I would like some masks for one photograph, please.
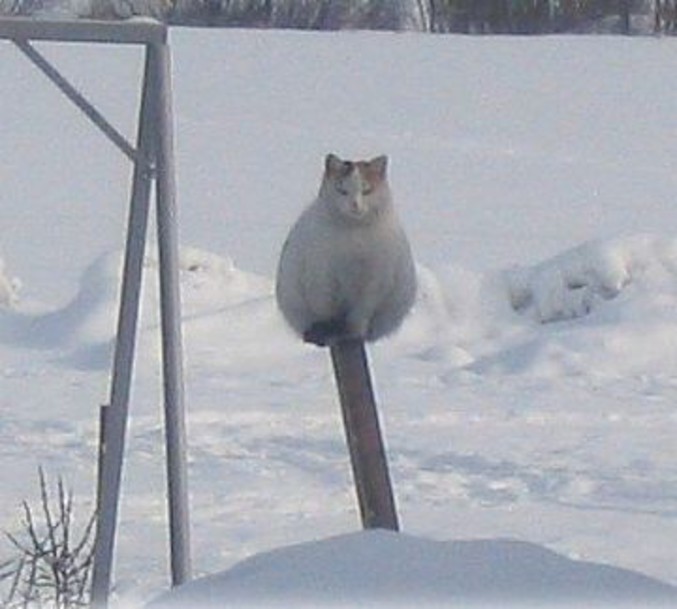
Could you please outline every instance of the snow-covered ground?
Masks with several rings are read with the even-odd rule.
[[[389,153],[392,188],[419,265],[420,297],[401,333],[370,350],[401,519],[407,533],[436,540],[511,538],[537,543],[569,556],[633,569],[676,585],[677,494],[677,179],[673,73],[677,39],[596,37],[480,38],[404,34],[173,30],[173,47],[194,559],[197,573],[213,573],[262,550],[354,531],[358,521],[328,354],[299,343],[283,325],[270,291],[279,249],[291,223],[316,192],[325,152],[358,157]],[[109,362],[130,169],[126,162],[9,43],[0,46],[3,163],[0,169],[0,449],[0,524],[5,530],[19,527],[20,500],[37,495],[37,465],[68,479],[85,511],[92,504],[99,405],[107,400]],[[117,582],[123,598],[147,598],[166,586],[166,531],[155,277],[157,264],[150,251],[121,513]],[[130,138],[134,135],[140,49],[41,44],[41,48]]]
[[[569,559],[537,545],[515,540],[471,540],[446,542],[426,540],[388,531],[369,531],[349,534],[283,548],[253,556],[227,571],[195,580],[153,600],[149,609],[186,609],[190,607],[213,609],[236,606],[253,608],[324,607],[386,607],[390,609],[420,606],[433,608],[456,607],[508,607],[597,609],[615,607],[674,607],[676,589],[631,571]]]

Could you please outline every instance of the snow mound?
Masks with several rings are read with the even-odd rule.
[[[188,317],[207,313],[239,305],[250,300],[272,293],[272,283],[266,278],[238,269],[231,258],[208,252],[198,248],[183,246],[180,251],[179,269],[183,314]],[[159,263],[156,255],[147,256],[145,263],[147,275],[156,284]]]
[[[12,343],[30,347],[70,349],[77,354],[76,359],[83,364],[91,357],[90,365],[98,366],[108,361],[110,344],[115,336],[123,258],[121,252],[110,252],[100,256],[83,272],[76,295],[64,308],[46,313],[35,314],[18,310],[3,319],[3,337],[11,337]],[[181,248],[179,259],[179,277],[184,319],[191,319],[237,305],[271,292],[270,282],[263,278],[238,270],[231,259],[190,247]],[[149,253],[144,262],[144,281],[142,291],[142,329],[156,329],[159,325],[158,300],[158,257]],[[2,275],[0,266],[0,305],[6,300],[11,304],[14,292],[8,291],[12,286]]]
[[[387,348],[427,365],[435,363],[444,367],[443,378],[463,368],[479,374],[523,374],[540,377],[587,376],[614,378],[648,373],[670,374],[677,363],[677,240],[650,235],[635,236],[585,243],[538,264],[501,272],[479,272],[448,265],[434,269],[418,264],[419,292],[415,307]],[[275,305],[271,279],[239,270],[230,258],[186,246],[180,250],[180,281],[184,330],[193,365],[211,368],[262,368],[308,357],[308,353],[287,329]],[[84,272],[76,295],[65,307],[45,314],[33,314],[19,308],[4,310],[0,325],[0,340],[30,347],[66,349],[67,359],[81,368],[100,368],[109,364],[118,308],[122,255],[116,251],[99,257]],[[156,357],[160,325],[158,301],[158,258],[149,252],[145,261],[141,330],[150,340],[140,342],[151,359]],[[0,307],[16,302],[16,288],[0,270]]]
[[[0,308],[12,308],[18,303],[18,292],[20,285],[19,280],[11,277],[6,274],[6,269],[4,260],[0,257]]]
[[[418,357],[441,360],[452,370],[462,368],[481,374],[521,374],[543,378],[581,377],[618,378],[648,374],[672,375],[677,363],[677,245],[677,239],[646,234],[588,242],[539,263],[500,272],[473,272],[447,266],[420,275],[424,280],[420,298],[409,326],[404,327],[404,336],[415,327],[419,339],[433,345]],[[464,358],[446,356],[452,348]]]
[[[614,299],[627,289],[634,290],[637,298],[657,298],[666,293],[674,296],[677,285],[677,239],[669,239],[647,235],[641,235],[605,241],[589,242],[534,266],[512,270],[508,274],[509,296],[513,308],[518,311],[531,310],[538,321],[545,323],[586,316],[602,302]]]
[[[164,595],[150,604],[148,609],[166,609],[182,607],[295,606],[404,606],[421,605],[448,606],[452,602],[477,603],[500,602],[501,606],[513,602],[551,603],[561,606],[566,603],[594,602],[598,606],[641,602],[643,607],[677,602],[677,589],[635,572],[594,563],[572,560],[535,544],[505,539],[439,542],[385,531],[370,531],[350,534],[275,550],[252,557],[221,573],[200,578]]]

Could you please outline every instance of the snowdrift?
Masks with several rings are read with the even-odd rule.
[[[22,308],[14,285],[3,274],[0,265],[0,306],[7,302],[7,310],[3,313],[0,307],[0,340],[30,348],[59,349],[65,352],[70,361],[89,368],[102,368],[110,365],[112,341],[115,335],[123,257],[121,252],[109,252],[99,257],[83,272],[76,295],[63,308],[47,312],[32,312],[30,307]],[[236,308],[246,301],[269,295],[272,289],[268,280],[236,269],[232,259],[185,246],[180,252],[179,263],[180,282],[182,294],[184,322],[188,323],[202,316],[213,316],[230,308]],[[159,328],[158,299],[158,263],[156,255],[147,255],[144,266],[142,331],[157,333]]]
[[[0,309],[13,307],[18,300],[18,294],[19,284],[18,280],[7,275],[6,273],[4,260],[0,257]]]
[[[677,240],[648,235],[587,243],[537,265],[509,271],[507,275],[510,301],[516,311],[530,311],[539,322],[546,323],[587,316],[605,302],[618,298],[626,288],[635,293],[627,296],[641,302],[643,307],[650,307],[665,302],[677,287]]]
[[[652,370],[671,370],[677,361],[677,239],[647,234],[586,243],[534,265],[481,273],[446,265],[433,269],[418,265],[419,293],[415,309],[392,344],[400,353],[441,360],[449,370],[464,369],[484,373],[526,373],[538,376],[565,376],[585,374],[609,377]],[[180,271],[184,322],[193,360],[207,364],[236,365],[262,357],[268,362],[288,358],[291,337],[275,307],[271,279],[237,269],[231,258],[185,246],[180,253]],[[118,252],[102,256],[83,273],[77,295],[62,309],[38,315],[22,311],[17,294],[18,280],[9,280],[0,267],[0,294],[6,310],[0,314],[0,339],[27,346],[66,349],[72,361],[91,367],[107,367],[114,335],[122,255]],[[144,330],[156,335],[159,329],[157,309],[157,259],[149,255],[145,263]],[[305,349],[298,345],[291,352],[302,358]],[[212,348],[215,339],[222,348],[217,356]]]
[[[465,606],[478,604],[495,607],[516,604],[581,607],[620,606],[666,606],[677,601],[677,589],[634,572],[582,561],[572,560],[537,545],[513,540],[435,541],[384,531],[372,531],[350,534],[279,549],[250,558],[222,573],[200,578],[164,595],[149,605],[148,609],[267,607],[360,607]]]
[[[519,374],[549,378],[580,376],[592,378],[614,378],[650,372],[668,374],[677,366],[677,239],[646,234],[585,243],[534,265],[480,273],[449,266],[419,270],[420,295],[418,305],[402,338],[430,345],[424,356],[445,360],[451,369],[461,368],[480,373]]]

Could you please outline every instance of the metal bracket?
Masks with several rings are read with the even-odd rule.
[[[90,20],[54,21],[25,18],[0,18],[0,40],[10,40],[134,164],[121,292],[109,404],[101,414],[102,432],[97,495],[98,512],[91,594],[92,605],[98,608],[107,608],[109,598],[131,387],[151,192],[154,184],[158,238],[162,348],[171,568],[172,585],[180,585],[191,578],[191,567],[187,479],[185,419],[179,282],[178,235],[171,99],[171,70],[166,25],[156,22],[131,20],[123,22]],[[36,40],[59,42],[83,42],[144,45],[146,57],[135,147],[44,57],[29,43]]]
[[[116,128],[97,110],[95,106],[91,103],[41,54],[32,46],[28,40],[13,39],[14,43],[34,65],[54,83],[64,95],[70,99],[101,131],[122,153],[135,163],[140,162],[151,175],[154,173],[154,168],[148,158],[143,158],[140,154]]]

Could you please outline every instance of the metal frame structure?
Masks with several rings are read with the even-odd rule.
[[[151,192],[154,184],[158,237],[165,427],[172,585],[179,585],[191,578],[182,349],[180,310],[179,277],[170,57],[167,26],[151,20],[111,21],[76,20],[72,21],[51,21],[39,19],[6,17],[0,19],[0,39],[13,42],[133,163],[133,172],[126,238],[125,255],[109,402],[102,410],[102,457],[99,470],[97,529],[92,582],[92,603],[97,607],[107,607],[110,589],[122,470],[132,377]],[[65,43],[103,43],[144,45],[145,61],[136,145],[130,144],[100,112],[67,81],[32,44],[33,40]]]

